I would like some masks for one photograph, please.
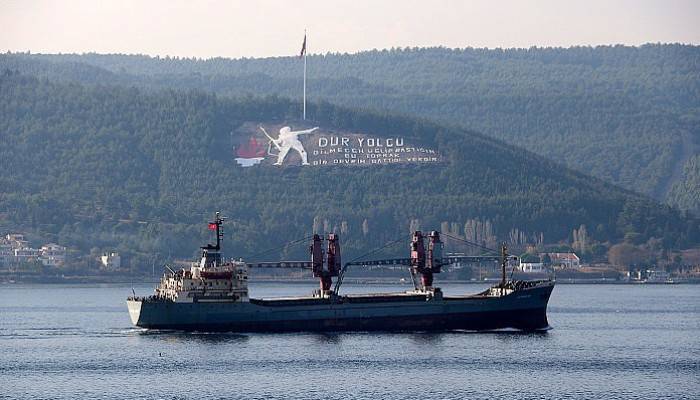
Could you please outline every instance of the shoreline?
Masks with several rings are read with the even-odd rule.
[[[159,278],[139,276],[135,277],[123,276],[95,276],[71,276],[37,277],[0,280],[0,285],[23,285],[30,284],[59,285],[74,284],[78,285],[85,284],[110,284],[117,285],[132,284],[140,284],[158,285]],[[700,284],[700,278],[694,279],[687,279],[680,281],[662,282],[627,281],[608,279],[585,279],[561,278],[556,280],[556,284],[573,285],[605,284],[610,285],[668,285],[691,284]],[[362,277],[344,278],[344,283],[374,285],[381,285],[394,284],[404,286],[410,286],[410,282],[392,278]],[[310,284],[315,282],[311,279],[303,278],[255,277],[250,283]],[[499,282],[499,279],[475,280],[445,279],[437,283],[452,284],[493,284]]]

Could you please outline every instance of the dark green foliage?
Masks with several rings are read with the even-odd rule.
[[[506,141],[623,187],[686,207],[693,207],[688,200],[698,185],[670,191],[679,179],[688,155],[697,154],[700,143],[700,69],[700,48],[696,46],[655,44],[638,47],[615,46],[513,49],[504,50],[424,48],[313,56],[309,58],[309,97],[356,108],[387,110],[426,117],[450,124],[458,124]],[[267,94],[299,98],[301,87],[301,61],[295,57],[232,60],[220,58],[207,60],[138,56],[85,54],[41,56],[13,55],[0,56],[0,65],[42,75],[96,84],[107,82],[154,88],[169,87],[184,89],[196,88],[232,96]]]
[[[674,205],[683,210],[689,210],[696,213],[696,215],[700,215],[700,153],[689,158],[684,167],[681,179],[673,185],[669,198],[669,202]]]
[[[598,227],[591,235],[598,241],[619,241],[629,232],[663,238],[668,246],[684,246],[698,242],[697,220],[683,218],[674,210],[563,167],[532,154],[469,131],[401,117],[346,110],[324,103],[310,105],[310,112],[321,126],[418,138],[429,141],[447,157],[446,164],[430,166],[385,166],[373,168],[238,168],[232,160],[228,141],[231,130],[246,121],[293,120],[298,114],[298,104],[277,98],[226,99],[200,92],[146,92],[133,88],[55,83],[6,71],[0,79],[0,212],[0,228],[39,233],[44,238],[88,252],[93,248],[112,248],[146,259],[155,253],[164,257],[188,257],[207,238],[206,221],[216,209],[232,218],[227,227],[228,254],[246,256],[311,233],[314,220],[327,220],[329,228],[337,231],[344,220],[349,230],[343,237],[344,252],[351,257],[402,235],[408,237],[410,219],[419,219],[422,229],[438,228],[442,221],[490,220],[501,239],[514,227],[526,232],[543,232],[548,243],[566,239],[573,228],[582,224]],[[267,259],[306,257],[303,246],[269,253]],[[407,251],[402,244],[393,253]]]

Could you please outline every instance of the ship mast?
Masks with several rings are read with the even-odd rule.
[[[506,284],[506,266],[508,258],[507,252],[507,248],[505,242],[503,242],[501,248],[501,268],[502,272],[501,287],[504,288]]]
[[[202,266],[219,265],[221,262],[221,253],[220,253],[224,232],[222,225],[226,218],[220,216],[220,212],[216,212],[214,221],[208,223],[209,230],[214,230],[216,233],[216,241],[214,246],[210,242],[205,246],[201,246],[202,252]]]
[[[215,247],[216,251],[220,251],[221,246],[221,242],[223,239],[224,232],[222,226],[223,220],[225,219],[220,217],[220,212],[216,212],[215,216],[215,220],[214,224],[216,225],[216,245]]]

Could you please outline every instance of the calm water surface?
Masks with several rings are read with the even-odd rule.
[[[557,285],[549,306],[550,332],[535,334],[509,333],[433,333],[253,334],[201,334],[145,331],[131,327],[124,300],[131,292],[131,286],[0,285],[0,398],[127,398],[202,399],[219,398],[380,399],[545,398],[666,399],[700,398],[700,286]],[[257,283],[250,289],[253,297],[309,293],[316,285]],[[346,285],[346,292],[402,290],[406,287]],[[443,284],[446,293],[477,292],[483,285]],[[137,295],[149,294],[152,285],[136,286]]]

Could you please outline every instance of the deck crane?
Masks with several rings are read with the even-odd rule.
[[[318,278],[320,282],[319,294],[323,297],[338,295],[345,274],[350,266],[408,266],[410,271],[415,290],[429,292],[434,290],[433,285],[434,274],[441,272],[443,266],[459,263],[478,263],[486,261],[499,261],[501,266],[501,282],[498,286],[505,289],[508,283],[506,272],[507,263],[519,257],[507,253],[507,248],[504,242],[501,247],[500,252],[460,238],[451,238],[479,247],[492,253],[501,253],[470,256],[443,256],[443,250],[444,244],[439,231],[432,231],[426,235],[419,231],[415,231],[412,235],[410,246],[410,255],[406,258],[396,258],[365,260],[354,260],[341,264],[340,236],[331,232],[325,239],[327,245],[325,250],[323,244],[324,238],[317,234],[313,234],[310,249],[311,261],[290,261],[247,263],[248,268],[298,268],[311,269],[314,277]],[[384,248],[399,242],[394,241],[378,249]],[[331,290],[333,277],[337,277],[335,285]],[[427,249],[424,243],[427,237]],[[420,281],[415,280],[420,275]]]
[[[338,294],[344,273],[351,266],[395,266],[400,265],[409,266],[415,290],[432,291],[433,278],[435,273],[440,273],[443,266],[459,263],[479,263],[485,261],[499,261],[501,265],[501,279],[500,286],[505,287],[507,283],[506,268],[509,261],[518,260],[518,256],[508,255],[505,243],[501,246],[500,254],[469,256],[451,256],[443,257],[442,252],[444,244],[441,240],[439,231],[431,231],[426,237],[419,231],[415,231],[412,236],[410,258],[383,259],[371,260],[353,261],[346,263],[338,278],[334,292]],[[428,245],[426,250],[423,240],[428,237]],[[496,251],[479,245],[479,247],[495,252]],[[414,278],[420,274],[420,283]],[[471,243],[460,239],[462,242]]]

